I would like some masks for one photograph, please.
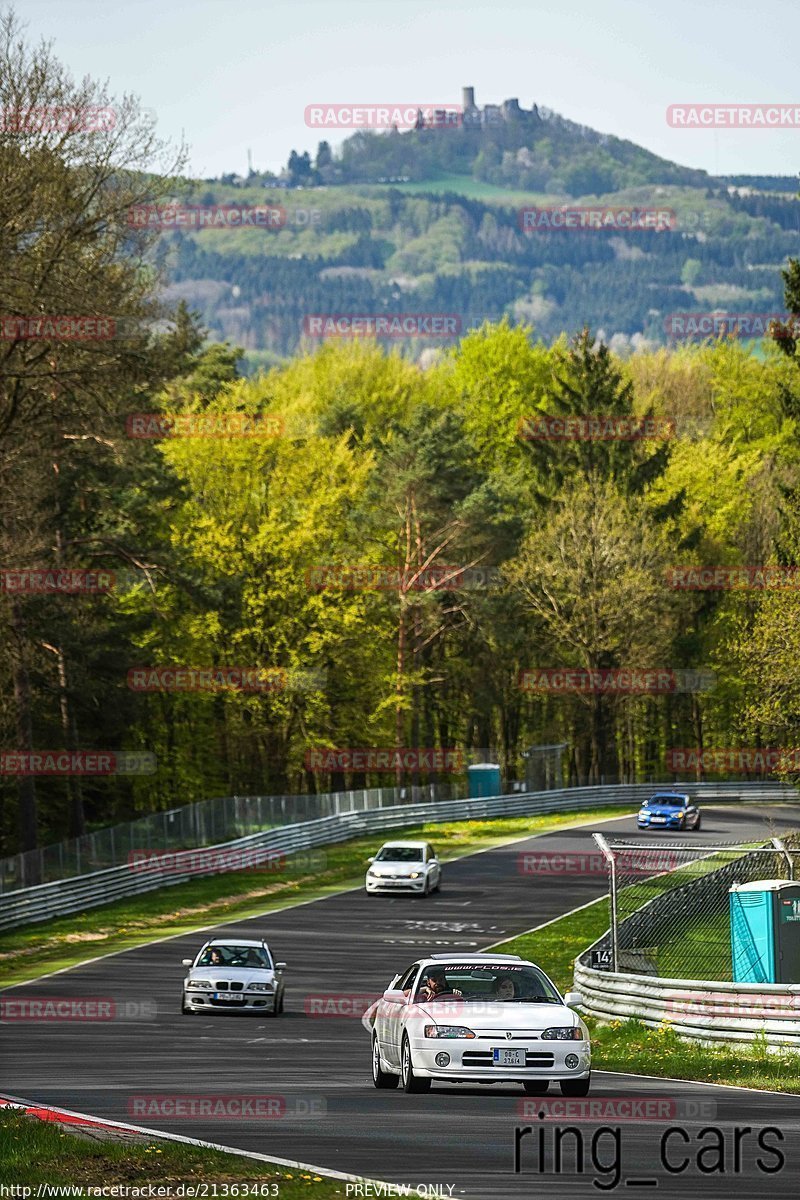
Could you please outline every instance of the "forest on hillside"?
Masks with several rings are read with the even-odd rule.
[[[524,751],[536,744],[563,744],[563,771],[569,782],[670,777],[680,749],[796,748],[800,721],[800,596],[796,584],[800,523],[800,355],[790,326],[753,351],[729,338],[618,355],[594,326],[546,339],[535,325],[489,320],[428,359],[366,339],[310,346],[264,372],[242,376],[240,347],[210,336],[185,304],[164,307],[164,289],[177,278],[159,233],[130,227],[131,207],[171,198],[178,169],[132,101],[115,131],[33,131],[0,139],[0,260],[4,314],[0,346],[0,739],[4,757],[50,750],[136,752],[153,757],[147,776],[0,773],[0,831],[5,852],[208,796],[319,791],[396,782],[394,769],[354,769],[330,750],[411,748],[497,757],[508,782],[524,778]],[[106,99],[94,84],[73,84],[45,48],[29,51],[5,24],[2,84],[76,109]],[[499,250],[504,227],[476,217],[437,216],[440,243],[477,236]],[[800,315],[800,268],[762,270],[791,313]],[[265,261],[230,257],[218,265],[244,293]],[[66,337],[61,324],[92,319],[112,334]],[[752,254],[785,256],[788,243],[774,230]],[[707,242],[695,247],[694,285],[708,267]],[[436,211],[433,200],[408,201],[424,226]],[[441,778],[428,760],[401,780]],[[462,286],[430,262],[435,287]],[[770,764],[786,777],[798,774],[789,760]],[[753,765],[739,759],[726,773],[745,774]],[[407,269],[424,248],[405,245]],[[598,268],[611,261],[596,241]],[[179,254],[201,254],[188,238]]]

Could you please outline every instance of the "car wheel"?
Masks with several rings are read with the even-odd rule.
[[[284,1006],[285,992],[282,990],[280,993],[278,1012],[283,1015],[284,1012]]]
[[[401,1054],[401,1076],[404,1092],[414,1094],[427,1092],[430,1088],[432,1081],[428,1078],[419,1078],[414,1074],[410,1046],[407,1036],[404,1036]]]
[[[701,818],[699,814],[695,823],[694,828],[695,831],[700,830],[701,826]]]
[[[422,892],[423,897],[427,897],[430,892],[430,884],[429,877],[426,876],[425,882],[423,888],[423,894]]]
[[[372,1075],[373,1083],[375,1088],[388,1090],[395,1089],[398,1085],[400,1081],[398,1076],[387,1072],[384,1072],[380,1064],[380,1056],[378,1040],[375,1035],[372,1045]]]
[[[591,1081],[591,1075],[585,1079],[575,1080],[562,1080],[560,1083],[560,1088],[562,1095],[570,1097],[583,1097],[589,1094]]]
[[[182,995],[180,1011],[182,1015],[191,1015],[195,1010],[191,1007],[186,1005],[186,1000],[185,993],[182,993]]]
[[[436,886],[433,890],[438,893],[441,891],[441,886],[442,880],[441,873],[438,878]]]
[[[549,1080],[525,1080],[523,1083],[525,1094],[531,1096],[538,1096],[547,1094],[549,1087]]]

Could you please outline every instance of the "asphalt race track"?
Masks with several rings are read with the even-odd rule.
[[[620,1195],[778,1197],[800,1194],[800,1098],[600,1073],[594,1074],[592,1097],[658,1097],[690,1104],[689,1115],[658,1121],[609,1122],[604,1133],[596,1123],[581,1123],[564,1141],[560,1172],[554,1172],[554,1123],[522,1116],[523,1089],[434,1085],[427,1096],[375,1091],[371,1085],[369,1040],[358,1016],[314,1016],[308,1010],[319,997],[376,995],[387,986],[392,975],[426,953],[460,948],[477,950],[553,918],[603,893],[606,881],[597,875],[529,876],[517,872],[517,857],[525,848],[572,853],[594,850],[592,828],[619,835],[637,832],[631,816],[482,852],[445,866],[442,893],[428,897],[369,897],[359,890],[217,929],[225,932],[267,936],[276,957],[289,963],[285,1016],[275,1019],[221,1014],[180,1016],[181,959],[195,953],[201,937],[180,937],[129,951],[5,993],[11,996],[112,997],[117,1001],[156,1002],[153,1017],[84,1022],[2,1023],[0,1089],[18,1097],[393,1182],[440,1187],[429,1194],[475,1198]],[[703,832],[683,835],[693,843],[753,839],[800,825],[800,806],[704,807]],[[274,1119],[146,1116],[134,1107],[141,1096],[280,1096]],[[660,1161],[659,1141],[667,1123],[678,1129],[668,1149],[671,1174]],[[520,1171],[514,1172],[515,1128],[535,1127],[520,1143]],[[780,1171],[774,1150],[758,1148],[759,1134],[786,1159]],[[544,1171],[539,1170],[538,1139],[544,1130]],[[718,1147],[723,1146],[725,1174],[716,1171]],[[762,1133],[770,1125],[784,1137]]]

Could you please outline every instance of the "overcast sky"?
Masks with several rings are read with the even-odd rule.
[[[478,104],[517,97],[526,109],[535,101],[577,121],[634,141],[667,158],[716,173],[797,174],[800,169],[800,130],[677,130],[666,125],[666,106],[686,102],[800,103],[796,58],[800,37],[799,0],[707,0],[548,0],[462,0],[125,0],[25,0],[16,7],[32,38],[47,37],[74,74],[108,78],[113,93],[133,92],[157,114],[159,134],[177,143],[183,136],[190,148],[190,173],[199,177],[246,171],[249,147],[255,168],[279,169],[292,149],[314,151],[321,134],[304,124],[304,110],[309,103],[395,103],[460,102],[462,85],[474,85]],[[335,144],[347,135],[332,132],[327,139]]]

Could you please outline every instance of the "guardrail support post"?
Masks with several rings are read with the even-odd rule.
[[[611,948],[612,963],[611,968],[612,973],[616,973],[618,969],[618,933],[617,910],[617,882],[615,857],[603,835],[598,833],[593,833],[593,838],[609,865],[609,881]]]

